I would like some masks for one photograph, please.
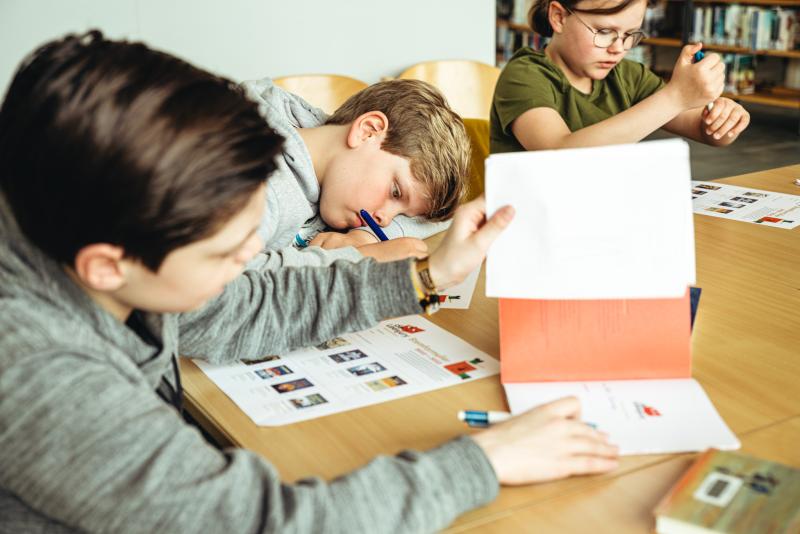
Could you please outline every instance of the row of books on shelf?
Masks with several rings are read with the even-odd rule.
[[[496,35],[497,39],[496,48],[498,56],[498,64],[501,66],[509,60],[516,50],[523,47],[529,47],[535,50],[540,50],[544,48],[548,39],[532,31],[521,31],[512,29],[504,25],[498,25]]]
[[[757,50],[775,50],[786,51],[800,49],[800,10],[771,7],[744,6],[737,4],[697,6],[694,11],[691,41],[730,46],[737,46]]]

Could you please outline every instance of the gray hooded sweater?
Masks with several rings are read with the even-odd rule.
[[[291,249],[298,234],[301,239],[308,240],[327,228],[319,213],[320,187],[310,154],[296,128],[308,128],[324,125],[328,115],[301,98],[274,85],[270,78],[260,80],[244,82],[242,86],[247,96],[258,104],[259,111],[269,126],[285,139],[283,152],[277,159],[277,169],[269,178],[266,195],[267,205],[258,234],[264,241],[268,254],[259,258],[250,267],[292,265],[324,265],[338,259],[360,260],[363,256],[353,247],[327,250],[311,248],[312,254],[300,254]],[[383,230],[388,238],[407,237],[425,238],[444,230],[449,226],[450,222],[435,222],[399,215]],[[367,227],[363,230],[372,233]]]
[[[172,378],[171,354],[184,354],[224,363],[242,356],[279,353],[324,341],[340,333],[370,327],[380,319],[419,311],[406,262],[385,263],[340,261],[327,268],[291,268],[245,272],[201,310],[184,314],[135,313],[152,337],[150,344],[93,302],[57,265],[21,235],[8,207],[0,198],[0,457],[0,533],[78,532],[326,532],[431,531],[447,526],[458,514],[493,500],[499,484],[482,450],[466,436],[427,452],[405,452],[393,457],[380,457],[358,470],[330,482],[314,479],[282,484],[275,469],[261,456],[242,449],[220,451],[207,444],[195,428],[186,424],[174,408],[154,392],[165,375]]]

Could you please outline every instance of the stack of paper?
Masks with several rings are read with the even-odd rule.
[[[487,211],[489,215],[507,203],[516,207],[516,218],[490,249],[487,261],[487,296],[500,297],[501,380],[507,385],[521,382],[538,402],[547,402],[535,394],[548,384],[546,398],[574,394],[582,387],[594,387],[566,381],[597,381],[657,379],[631,386],[642,395],[613,408],[612,397],[582,396],[585,411],[606,403],[592,423],[611,433],[626,454],[739,446],[734,435],[727,429],[700,387],[691,380],[690,309],[687,287],[695,282],[692,205],[686,191],[691,187],[688,145],[680,139],[607,147],[492,155],[486,162]],[[679,442],[643,446],[630,438],[647,418],[630,417],[630,406],[659,406],[659,420],[675,424],[669,432],[683,430],[691,436]],[[681,391],[688,387],[707,400],[686,413]],[[514,386],[515,395],[507,391],[513,413],[532,407]],[[696,435],[698,425],[725,431]],[[665,433],[655,434],[655,443],[663,443]],[[683,379],[683,386],[662,379]]]

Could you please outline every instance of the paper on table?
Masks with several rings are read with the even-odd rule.
[[[700,214],[787,229],[792,229],[800,226],[800,196],[735,186],[724,183],[693,181],[692,195],[694,212]]]
[[[581,419],[609,435],[609,440],[619,446],[621,455],[672,453],[698,451],[713,447],[723,450],[739,449],[740,442],[725,424],[701,386],[693,379],[666,379],[662,380],[632,380],[585,382],[516,383],[504,385],[511,412],[517,414],[539,405],[570,395],[578,397],[581,403]]]
[[[692,206],[687,194],[690,184],[689,147],[683,140],[663,140],[626,145],[491,155],[486,162],[487,215],[509,203],[516,208],[516,217],[490,248],[487,261],[487,296],[540,299],[603,299],[680,297],[695,280]]]
[[[464,281],[440,293],[440,308],[468,309],[470,305],[480,271],[481,266],[478,266],[475,270],[466,277]]]
[[[461,339],[419,316],[408,316],[385,321],[370,329],[340,336],[315,346],[278,356],[268,356],[255,361],[218,365],[197,361],[199,368],[259,426],[280,426],[392,400],[497,374],[500,362]]]

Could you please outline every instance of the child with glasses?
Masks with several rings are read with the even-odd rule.
[[[511,59],[501,74],[496,87],[491,113],[491,153],[605,145],[637,142],[659,128],[711,145],[722,146],[732,143],[749,124],[749,114],[737,103],[721,96],[725,78],[724,65],[717,54],[708,54],[699,62],[694,62],[694,54],[703,48],[701,43],[686,45],[681,51],[670,80],[667,84],[643,65],[625,58],[626,53],[646,36],[641,30],[648,0],[623,0],[615,4],[598,0],[536,0],[530,10],[529,17],[532,30],[552,39],[542,52],[523,47]]]

